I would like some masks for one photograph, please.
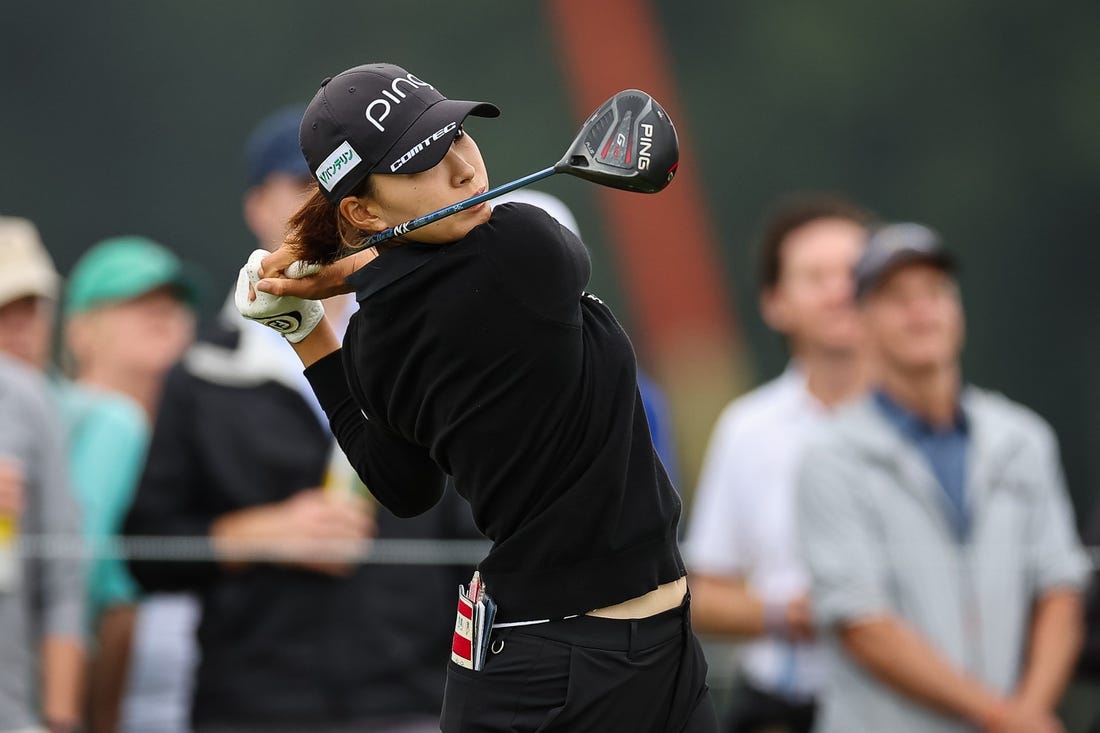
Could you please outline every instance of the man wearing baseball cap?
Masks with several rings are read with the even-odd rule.
[[[959,359],[965,327],[954,262],[934,231],[917,223],[885,225],[873,231],[855,270],[857,302],[876,365],[877,389],[844,411],[813,442],[802,465],[797,508],[804,558],[811,574],[815,617],[826,637],[832,679],[823,701],[819,730],[828,733],[868,729],[928,733],[971,730],[1060,732],[1054,712],[1074,666],[1082,635],[1080,590],[1089,565],[1075,534],[1054,432],[1038,415],[1000,395],[963,383]]]

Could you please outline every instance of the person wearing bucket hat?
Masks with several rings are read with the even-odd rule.
[[[52,321],[60,278],[34,224],[25,218],[0,216],[0,630],[0,731],[35,730],[78,731],[82,720],[85,655],[83,563],[73,556],[20,555],[14,543],[22,532],[68,538],[80,533],[80,514],[72,493],[65,447],[65,430],[43,374],[49,362]]]
[[[446,99],[429,79],[390,64],[366,64],[324,80],[301,121],[301,145],[317,188],[292,220],[288,242],[273,254],[255,252],[240,272],[236,302],[242,314],[282,332],[299,357],[341,446],[380,504],[399,516],[415,516],[436,504],[448,476],[471,506],[477,523],[493,544],[459,603],[441,721],[442,731],[547,730],[715,731],[718,724],[706,685],[706,661],[690,627],[686,578],[676,539],[681,502],[654,450],[639,392],[635,355],[629,339],[605,303],[585,290],[591,265],[585,245],[542,209],[524,204],[480,205],[393,239],[381,252],[361,247],[367,236],[487,190],[489,175],[477,144],[464,126],[468,115],[495,117],[500,112],[490,103]],[[359,304],[341,345],[318,310],[315,298],[354,290]],[[495,608],[484,631],[474,633],[464,609]],[[304,278],[285,277],[296,260],[320,264]]]
[[[875,366],[873,390],[837,414],[807,447],[800,474],[796,507],[803,557],[810,574],[815,617],[832,677],[816,729],[828,733],[865,729],[870,719],[877,730],[919,733],[958,731],[1061,731],[1055,710],[1073,671],[1082,638],[1082,588],[1089,565],[1076,533],[1054,431],[1040,416],[1001,395],[964,383],[960,362],[965,320],[953,260],[935,231],[918,223],[897,223],[874,227],[854,271],[859,314]]]
[[[44,370],[50,361],[52,328],[61,279],[50,256],[42,244],[37,228],[28,220],[16,217],[0,217],[0,351],[8,354],[36,370]]]

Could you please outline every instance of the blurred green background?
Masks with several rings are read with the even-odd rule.
[[[780,371],[786,355],[756,314],[754,238],[761,211],[775,196],[793,189],[826,188],[847,192],[886,218],[919,220],[939,228],[963,262],[962,284],[971,327],[965,375],[1038,409],[1058,430],[1079,519],[1084,524],[1100,479],[1100,290],[1095,285],[1100,182],[1100,2],[1079,0],[1050,3],[987,0],[722,2],[718,0],[656,0],[652,5],[664,34],[663,54],[674,74],[684,118],[677,121],[701,169],[707,208],[721,237],[719,257],[737,314],[750,384]],[[321,78],[358,63],[383,59],[401,64],[453,96],[493,100],[505,111],[502,120],[471,124],[497,183],[537,170],[558,158],[578,127],[547,9],[539,2],[292,2],[281,0],[74,3],[45,0],[0,5],[0,137],[4,142],[0,212],[33,218],[64,273],[84,248],[106,235],[141,232],[177,249],[207,272],[206,314],[217,310],[252,242],[239,214],[244,177],[243,140],[256,120],[279,105],[308,101]],[[591,186],[573,179],[551,179],[540,187],[558,195],[574,209],[595,258],[595,290],[611,302],[629,326],[632,317]],[[714,412],[697,416],[704,432],[728,395],[716,395]],[[606,44],[631,44],[608,28]],[[668,258],[675,267],[675,237],[669,236]]]

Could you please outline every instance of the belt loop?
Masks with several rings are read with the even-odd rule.
[[[636,645],[638,640],[638,620],[631,620],[629,628],[628,655],[628,659],[633,659],[634,653],[636,649]]]

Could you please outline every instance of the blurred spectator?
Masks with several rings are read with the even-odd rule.
[[[934,232],[917,224],[897,224],[874,231],[856,268],[856,296],[875,366],[877,389],[867,398],[841,411],[807,450],[798,486],[797,515],[819,628],[829,635],[829,682],[823,697],[819,729],[826,733],[865,730],[932,733],[936,731],[1061,731],[1053,711],[1064,691],[1081,644],[1081,587],[1088,565],[1076,537],[1054,433],[1039,416],[999,395],[963,383],[959,362],[965,327],[953,263]]]
[[[655,449],[673,485],[678,487],[679,477],[672,415],[665,392],[640,364],[637,370],[637,378],[639,391],[648,422],[651,438]]]
[[[814,643],[806,571],[798,557],[793,508],[796,471],[806,437],[838,405],[864,388],[866,365],[853,297],[852,269],[865,241],[868,215],[853,203],[828,194],[798,194],[781,200],[764,223],[761,247],[761,308],[766,323],[786,338],[792,362],[781,376],[727,405],[714,430],[696,493],[686,544],[686,558],[691,576],[693,624],[696,631],[747,640],[739,654],[741,673],[733,698],[729,731],[809,731],[813,723],[814,699],[822,683],[821,654]]]
[[[0,507],[0,541],[6,567],[0,571],[0,707],[0,730],[10,733],[47,730],[51,733],[74,733],[80,729],[84,656],[82,639],[83,585],[80,562],[72,557],[31,557],[20,564],[11,545],[16,534],[78,537],[79,514],[67,486],[62,431],[44,385],[32,371],[0,355],[0,493],[4,505]]]
[[[202,651],[190,713],[196,733],[384,731],[437,731],[445,668],[452,634],[455,590],[469,570],[442,566],[358,566],[346,555],[311,556],[310,550],[361,550],[367,537],[452,538],[476,535],[467,506],[451,490],[433,511],[410,521],[379,512],[355,490],[352,470],[334,443],[324,415],[302,373],[299,361],[275,331],[240,318],[230,298],[214,330],[192,348],[168,378],[143,480],[126,522],[131,535],[207,536],[219,562],[131,562],[134,574],[146,589],[197,589],[203,601],[198,636]],[[276,113],[261,123],[248,142],[249,187],[244,198],[244,217],[260,247],[272,249],[282,243],[288,218],[304,200],[309,175],[297,142],[301,108]],[[343,296],[325,302],[331,319],[345,324],[355,300]],[[233,552],[244,547],[282,558],[278,563],[243,560]]]
[[[678,465],[671,414],[666,396],[658,384],[638,365],[638,383],[654,446],[673,484],[678,485]],[[542,208],[573,234],[580,238],[579,226],[573,213],[562,200],[546,192],[528,188],[523,188],[499,196],[490,203],[494,206],[510,202],[524,203]]]
[[[1094,684],[1100,682],[1100,569],[1094,566],[1089,585],[1086,606],[1086,641],[1081,655],[1079,669],[1082,676],[1088,679]],[[1097,501],[1092,511],[1092,515],[1084,536],[1086,544],[1095,552],[1100,545],[1100,501]],[[1100,714],[1090,729],[1090,733],[1100,733]]]
[[[0,322],[0,351],[21,362],[35,371],[45,371],[50,363],[52,330],[56,311],[60,278],[34,224],[28,220],[15,217],[0,217]]]
[[[94,540],[117,536],[139,480],[165,374],[193,339],[196,286],[178,258],[164,247],[143,237],[131,236],[106,240],[93,246],[77,261],[66,284],[64,342],[74,383],[57,382],[70,434],[70,462],[74,488],[84,513],[85,534]],[[122,559],[100,556],[89,567],[89,611],[97,643],[91,666],[89,726],[90,733],[112,733],[118,728],[124,697],[126,708],[153,700],[162,704],[157,680],[146,670],[178,664],[178,656],[163,652],[163,639],[172,637],[172,625],[161,623],[156,634],[134,632],[142,617],[162,618],[167,608],[187,607],[191,600],[154,595],[142,599],[139,609],[137,588]],[[171,715],[171,706],[161,706],[161,715]]]
[[[81,563],[70,556],[18,556],[14,543],[18,536],[60,535],[73,537],[79,535],[79,514],[67,482],[62,428],[42,378],[33,371],[46,361],[49,351],[49,315],[57,295],[58,277],[32,223],[20,218],[0,218],[0,353],[0,428],[0,682],[0,730],[9,733],[48,730],[53,733],[80,729],[84,657],[82,625],[84,588]]]
[[[198,298],[196,283],[179,259],[164,247],[144,237],[126,235],[99,242],[82,255],[71,271],[66,291],[64,340],[74,376],[80,384],[97,391],[126,395],[140,405],[148,419],[154,419],[165,372],[178,360],[194,336],[194,311]]]

